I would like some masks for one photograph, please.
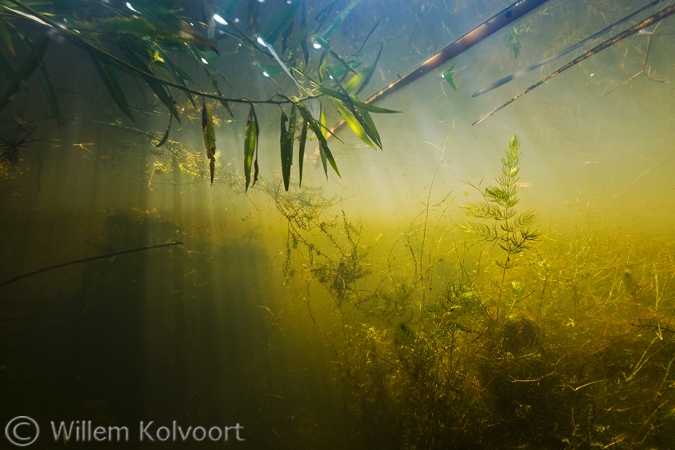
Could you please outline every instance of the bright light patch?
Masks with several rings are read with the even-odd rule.
[[[208,61],[204,58],[202,57],[201,59],[202,63],[207,64],[208,64]]]
[[[262,72],[262,73],[264,76],[269,78],[271,76],[265,71]]]
[[[316,49],[321,49],[321,45],[318,42],[314,41],[313,43],[313,47]]]
[[[228,25],[227,21],[221,16],[218,14],[214,14],[213,17],[214,21],[220,24],[225,26]]]
[[[264,47],[267,47],[264,41],[261,37],[258,37],[257,40],[258,43]]]
[[[135,9],[129,2],[126,2],[126,7],[132,11],[136,12],[136,13],[140,14],[140,12]]]

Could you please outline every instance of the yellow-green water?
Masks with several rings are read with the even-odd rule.
[[[138,121],[132,123],[113,104],[88,59],[74,54],[72,46],[53,45],[45,57],[67,121],[60,126],[50,119],[36,79],[1,114],[8,134],[16,114],[31,120],[37,141],[21,151],[19,160],[0,181],[1,282],[34,270],[89,257],[181,240],[182,244],[56,268],[0,288],[0,425],[17,416],[32,416],[43,429],[36,448],[125,448],[119,443],[64,442],[51,436],[50,422],[92,421],[94,426],[129,426],[129,448],[371,448],[394,449],[475,448],[673,448],[675,442],[673,248],[673,77],[672,41],[675,19],[667,17],[653,34],[648,69],[655,82],[642,75],[620,85],[644,67],[648,35],[631,36],[546,83],[479,125],[471,125],[477,118],[588,49],[589,45],[488,94],[473,99],[473,91],[557,52],[643,6],[633,1],[553,1],[499,32],[378,105],[403,111],[400,115],[374,115],[385,149],[374,153],[345,128],[329,141],[342,175],[325,177],[312,140],[308,142],[302,188],[298,188],[296,160],[289,194],[280,193],[278,106],[259,107],[261,181],[245,194],[241,159],[248,106],[234,106],[234,118],[213,102],[218,146],[216,180],[211,187],[200,129],[201,112],[180,96],[181,125],[174,124],[169,144],[157,150],[143,131],[162,134],[168,116],[152,93],[121,76]],[[383,56],[364,99],[509,3],[428,2],[361,2],[331,42],[337,51],[350,55],[381,16],[368,51],[374,54],[384,42]],[[468,219],[462,206],[482,199],[466,181],[485,189],[500,175],[502,153],[513,133],[520,137],[519,211],[536,210],[539,241],[512,259],[518,266],[503,270],[504,252],[492,242],[481,242],[461,229]],[[242,441],[139,443],[139,421],[209,427],[243,425]],[[217,67],[229,79],[232,96],[271,97],[280,89],[250,67],[257,56],[243,50]],[[515,26],[523,46],[514,60],[506,43]],[[455,64],[456,93],[440,74]],[[325,2],[306,2],[311,13],[321,11]],[[293,84],[281,74],[275,78],[286,90]],[[13,448],[3,435],[0,448]],[[329,109],[329,124],[339,118]]]

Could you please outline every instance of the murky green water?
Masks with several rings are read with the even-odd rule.
[[[289,192],[284,192],[279,152],[279,105],[258,104],[260,179],[245,192],[243,156],[249,104],[231,103],[233,116],[211,99],[217,147],[213,187],[201,132],[203,100],[170,89],[182,122],[173,119],[168,143],[155,147],[167,127],[168,111],[143,80],[114,67],[135,122],[116,105],[87,53],[51,29],[45,59],[63,122],[57,123],[35,74],[1,113],[0,234],[0,423],[4,429],[0,449],[14,448],[11,436],[28,437],[31,424],[12,428],[18,415],[33,418],[42,432],[33,448],[87,448],[492,449],[675,448],[674,177],[674,17],[668,17],[570,68],[475,126],[474,121],[583,53],[667,6],[656,4],[602,37],[487,94],[471,97],[480,88],[557,53],[646,5],[647,1],[551,0],[376,105],[402,114],[372,114],[384,148],[375,152],[345,127],[327,140],[342,177],[329,168],[327,180],[313,131],[307,138],[302,187],[298,186],[297,140]],[[351,62],[367,37],[360,62],[372,64],[382,44],[382,56],[367,87],[357,96],[363,100],[412,70],[441,49],[510,4],[496,1],[362,1],[349,13],[330,36],[331,49]],[[266,79],[252,63],[280,67],[275,60],[249,48],[242,37],[218,24],[214,39],[223,58],[210,63],[224,97],[284,100],[276,94],[299,95],[285,71]],[[227,11],[252,41],[284,9],[283,2],[257,2],[206,2],[205,9],[189,3],[183,13],[199,22],[207,11]],[[10,31],[18,58],[5,57],[16,72],[29,53],[15,30],[22,30],[36,40],[46,32],[21,2],[1,5],[0,20]],[[90,10],[75,1],[53,17],[78,13],[78,20],[133,15],[120,1],[90,5],[108,11]],[[310,30],[325,17],[328,25],[352,2],[305,1],[304,12]],[[282,37],[272,43],[283,59],[312,78],[293,73],[305,87],[318,80],[320,50],[311,49],[309,65],[282,53]],[[192,89],[216,93],[202,66],[175,51],[175,59],[193,78]],[[340,118],[329,98],[305,100],[317,118],[319,101],[326,110],[328,128]],[[520,161],[503,171],[505,151],[512,135],[518,135]],[[303,32],[299,8],[289,40]],[[5,93],[14,75],[4,67],[1,89]],[[456,90],[440,75],[451,68]],[[482,214],[467,215],[469,205],[477,205]],[[340,61],[328,54],[328,64],[339,69]],[[501,200],[485,188],[502,188]]]

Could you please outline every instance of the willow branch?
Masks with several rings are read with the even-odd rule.
[[[32,14],[38,19],[49,26],[65,34],[67,38],[75,40],[84,45],[102,54],[113,62],[121,69],[137,74],[137,75],[150,78],[164,85],[195,95],[222,101],[235,103],[258,104],[270,104],[279,105],[291,103],[289,100],[253,100],[244,97],[240,98],[234,98],[224,97],[220,95],[188,88],[188,87],[157,76],[149,72],[139,69],[131,64],[112,54],[104,48],[100,47],[85,39],[80,35],[71,31],[61,24],[42,14],[38,11],[23,3],[19,0],[8,0],[12,3],[24,9]],[[302,101],[313,98],[317,98],[319,96],[308,96],[298,100]]]

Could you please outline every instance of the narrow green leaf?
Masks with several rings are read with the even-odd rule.
[[[154,57],[154,64],[164,68],[175,81],[185,87],[187,87],[186,81],[194,83],[191,77],[177,64],[172,60],[163,48],[161,48],[159,44],[155,43],[153,47],[162,61],[159,61]],[[184,91],[182,91],[195,108],[198,108],[191,93]]]
[[[203,56],[201,52],[197,48],[193,46],[187,46],[192,53],[196,60],[200,63],[202,68],[208,77],[212,85],[217,92],[219,96],[223,97],[223,95],[219,88],[218,81],[214,75],[209,69],[207,65],[202,62],[201,59]],[[227,101],[223,100],[219,100],[223,107],[225,107],[229,113],[233,118],[233,113],[231,107]],[[223,76],[223,78],[227,83],[227,81]]]
[[[280,132],[280,147],[281,153],[282,173],[285,190],[288,191],[290,183],[290,179],[292,162],[293,141],[291,137],[291,131],[286,129],[286,123],[288,119],[283,109],[281,113]]]
[[[453,79],[452,72],[456,64],[449,69],[445,71],[442,75],[444,79],[448,82],[455,91],[457,91],[457,88],[455,83]]]
[[[323,108],[323,104],[320,102],[319,120],[321,136],[326,141],[327,131],[327,122],[325,112]],[[327,155],[322,146],[320,146],[320,155],[324,170],[327,177]]]
[[[317,122],[307,108],[303,103],[281,94],[279,95],[294,104],[295,104],[301,115],[315,134],[319,142],[322,159],[325,158],[329,163],[338,176],[340,176],[337,165],[327,144],[325,131],[323,131],[328,128]],[[325,116],[321,110],[320,117],[323,117],[325,123]],[[327,177],[327,167],[324,165],[324,170]]]
[[[379,51],[373,64],[369,69],[359,88],[355,94],[359,95],[363,89],[367,86],[376,70],[378,64],[382,53],[383,48],[383,44],[382,44]]]
[[[392,114],[401,113],[401,111],[387,109],[379,107],[369,104],[358,101],[353,100],[354,106],[360,110],[376,113]]]
[[[253,157],[257,154],[258,138],[258,124],[256,115],[253,104],[251,104],[245,131],[244,160],[244,171],[246,182],[246,190],[248,189],[251,179],[251,170],[253,161]],[[258,170],[256,166],[256,175]],[[257,166],[257,156],[256,158],[256,164]],[[255,175],[253,185],[255,183]]]
[[[307,135],[308,126],[308,122],[303,118],[301,133],[299,139],[299,151],[298,155],[299,175],[299,187],[302,183],[302,178],[304,159],[305,148]]]
[[[216,144],[215,133],[212,115],[209,104],[203,98],[202,121],[202,133],[207,155],[210,161],[210,170],[211,186],[213,183],[215,168],[215,162]]]
[[[300,102],[294,102],[298,108],[305,121],[307,121],[309,126],[316,136],[319,142],[322,161],[327,161],[331,166],[338,176],[340,176],[340,174],[335,161],[327,144],[325,132],[325,126],[317,122],[312,116],[308,109]],[[324,164],[324,171],[327,177],[327,168]],[[325,116],[322,111],[320,116],[324,117],[325,122]]]
[[[367,110],[359,110],[355,105],[356,96],[351,96],[325,88],[319,87],[320,92],[330,96],[333,103],[340,114],[353,132],[368,145],[374,148],[373,143],[381,149],[382,147],[380,136]],[[338,87],[344,91],[338,82]],[[363,104],[357,100],[357,103]]]
[[[318,74],[319,81],[321,84],[325,80],[325,76],[324,73],[327,67],[327,62],[328,56],[327,58],[328,53],[327,52],[323,52],[319,59]]]
[[[4,20],[0,20],[0,41],[3,45],[3,52],[7,52],[11,57],[16,58],[16,54],[11,36]]]
[[[349,14],[359,1],[360,0],[353,0],[342,12],[335,16],[335,17],[329,26],[321,35],[321,39],[328,39],[333,32],[339,27]]]
[[[367,125],[364,128],[374,142],[382,149],[382,145],[380,136],[378,131],[368,111],[355,107],[356,111],[361,115],[363,122]],[[355,96],[350,96],[353,103],[356,98]]]
[[[0,99],[0,111],[11,102],[19,91],[23,81],[29,79],[41,61],[49,42],[49,38],[45,33],[32,48],[32,49],[19,68],[10,82],[3,95]]]
[[[170,120],[167,128],[162,138],[154,147],[158,148],[165,144],[168,139],[170,131],[172,124],[173,114],[170,113],[169,116]]]
[[[364,129],[351,111],[347,108],[343,102],[334,98],[330,98],[339,113],[345,122],[354,133],[365,143],[374,149],[377,149],[373,143]]]
[[[175,117],[180,124],[180,117],[171,96],[164,85],[155,79],[142,74],[140,75],[146,83],[157,96],[160,100]],[[148,68],[135,53],[133,49],[133,43],[124,41],[124,44],[120,41],[120,48],[132,65],[143,72],[149,72]]]
[[[353,96],[349,96],[340,92],[321,86],[317,87],[320,92],[330,97],[335,98],[344,102],[345,103],[351,102],[355,107],[361,110],[377,113],[385,113],[389,114],[394,113],[401,113],[401,111],[392,110],[379,107],[369,104],[361,102]]]
[[[99,74],[106,88],[115,102],[126,115],[133,120],[134,120],[126,98],[117,78],[113,71],[112,67],[106,61],[107,57],[92,49],[88,49],[89,55]]]
[[[301,86],[293,75],[288,67],[280,58],[276,52],[272,44],[264,41],[263,39],[259,37],[258,40],[265,48],[267,48],[273,57],[290,78],[294,81],[300,92],[304,92]]]
[[[41,58],[38,63],[38,74],[41,86],[56,120],[61,124],[61,119],[60,112],[55,92],[44,61]],[[33,48],[34,45],[30,38],[22,31],[17,29],[16,32],[19,37],[29,50]],[[15,76],[15,73],[11,74]]]
[[[135,4],[135,6],[142,14],[129,17],[115,17],[97,22],[86,22],[78,24],[78,28],[86,29],[93,32],[116,36],[122,34],[143,38],[149,37],[155,40],[161,40],[175,42],[179,44],[195,44],[218,53],[217,47],[204,35],[179,17],[176,13],[161,6],[148,8]]]
[[[356,74],[358,73],[338,54],[332,50],[330,46],[326,40],[318,36],[314,37],[314,42],[316,43],[326,50],[348,70]]]

